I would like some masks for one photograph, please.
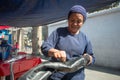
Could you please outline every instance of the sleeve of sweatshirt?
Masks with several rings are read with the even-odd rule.
[[[48,40],[44,41],[41,47],[41,49],[42,53],[46,56],[48,56],[48,53],[49,49],[54,48],[57,42],[57,36],[58,38],[57,33],[57,31],[55,31],[57,30],[53,31],[47,39]]]
[[[93,57],[92,64],[96,63],[95,62],[95,58],[94,53],[92,47],[91,41],[86,37],[87,42],[85,50],[85,53],[87,53]]]

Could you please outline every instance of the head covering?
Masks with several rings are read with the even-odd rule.
[[[85,8],[83,6],[79,5],[75,5],[70,9],[69,13],[73,12],[80,13],[82,16],[83,14],[84,20],[85,21],[87,17],[87,13]]]

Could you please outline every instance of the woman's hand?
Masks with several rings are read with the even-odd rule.
[[[88,55],[90,59],[89,63],[87,65],[91,64],[92,62],[92,58],[93,60],[92,56],[86,53],[82,56],[84,56]]]
[[[66,60],[66,52],[64,51],[58,51],[53,53],[53,57],[58,58],[56,59],[60,59],[60,61],[65,62]]]
[[[49,56],[53,57],[57,59],[60,59],[60,61],[65,62],[66,60],[66,52],[61,50],[54,49],[50,49],[49,52]]]

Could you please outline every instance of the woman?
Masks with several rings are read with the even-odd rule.
[[[89,65],[93,63],[94,63],[95,59],[93,55],[93,52],[91,43],[85,34],[82,32],[80,30],[82,26],[86,20],[87,15],[86,12],[85,8],[80,5],[76,5],[74,6],[70,9],[70,10],[68,14],[68,27],[59,28],[52,32],[52,33],[44,43],[42,44],[41,49],[43,54],[47,56],[52,57],[52,60],[55,61],[60,61],[64,62],[70,60],[75,57],[77,57],[81,55],[86,56],[84,55],[89,55],[90,60],[88,64]],[[75,72],[71,73],[60,72],[56,72],[52,75],[51,75],[49,80],[84,80],[85,77],[84,72],[84,68],[81,69]]]

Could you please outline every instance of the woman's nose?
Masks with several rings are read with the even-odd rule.
[[[73,22],[73,25],[77,25],[77,22]]]

